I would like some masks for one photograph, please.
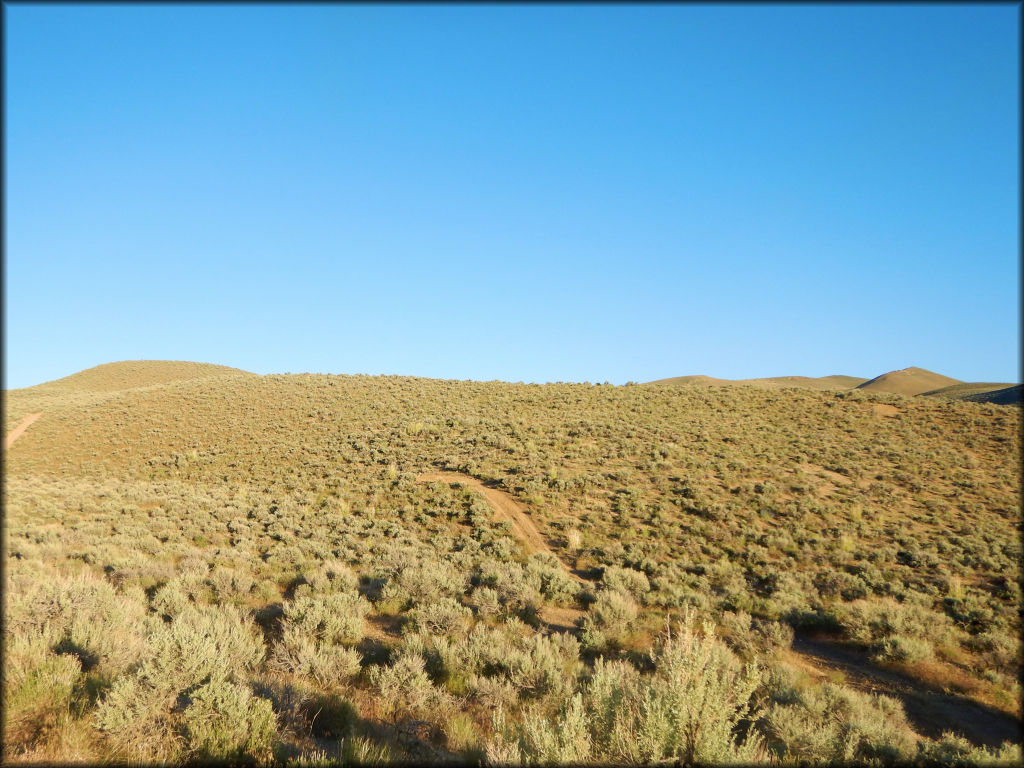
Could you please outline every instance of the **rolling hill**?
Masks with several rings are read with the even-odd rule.
[[[4,393],[8,427],[24,429],[5,453],[5,756],[38,762],[179,762],[230,757],[232,761],[361,762],[466,762],[515,753],[535,762],[564,762],[556,729],[585,744],[597,763],[643,762],[610,732],[645,725],[617,720],[688,697],[715,696],[716,754],[729,754],[739,736],[724,718],[752,707],[749,730],[765,739],[752,760],[771,764],[796,754],[814,764],[887,755],[899,763],[947,753],[1012,760],[1020,728],[1020,419],[994,404],[787,385],[786,377],[752,386],[629,386],[452,381],[395,376],[259,375],[203,363],[135,362],[101,366],[54,382]],[[668,737],[649,748],[660,761],[678,758]]]
[[[138,360],[107,363],[84,370],[63,378],[44,383],[32,388],[50,391],[59,390],[89,392],[108,392],[185,381],[235,375],[252,376],[256,375],[239,369],[214,364],[177,361]]]
[[[917,367],[910,367],[904,369],[888,372],[857,386],[858,389],[872,392],[908,395],[918,395],[954,385],[963,384],[964,382]]]
[[[870,380],[858,377],[838,375],[819,377],[788,376],[732,380],[700,375],[675,377],[648,382],[649,385],[693,386],[705,387],[738,386],[768,388],[793,388],[822,391],[839,391],[856,389],[862,391],[909,396],[921,396],[943,400],[958,400],[968,402],[985,402],[1001,405],[1021,405],[1020,385],[1006,383],[964,382],[923,369],[912,367],[883,374]]]

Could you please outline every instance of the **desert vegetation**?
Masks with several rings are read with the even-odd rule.
[[[4,753],[10,761],[161,762],[208,760],[305,765],[457,760],[470,763],[825,762],[1013,763],[1020,760],[1020,410],[1016,407],[846,389],[652,385],[520,384],[364,376],[270,375],[180,363],[162,370],[114,365],[5,395],[8,432],[31,413],[44,412],[5,455]],[[470,483],[417,478],[441,472],[477,480],[523,509],[547,546],[533,547]]]

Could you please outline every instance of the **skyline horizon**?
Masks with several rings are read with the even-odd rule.
[[[612,381],[608,379],[558,379],[536,380],[499,377],[487,378],[418,375],[414,373],[388,372],[294,370],[282,371],[271,370],[259,371],[241,366],[209,361],[184,359],[176,360],[148,358],[139,358],[103,362],[32,384],[20,386],[8,386],[5,379],[3,391],[26,389],[54,382],[94,368],[123,363],[160,363],[165,362],[186,363],[234,368],[243,372],[261,376],[284,375],[309,375],[419,378],[446,381],[498,382],[516,384],[581,384],[622,386],[630,384],[646,384],[688,377],[702,377],[731,382],[784,378],[817,379],[832,377],[862,378],[871,381],[888,374],[910,370],[920,370],[956,379],[964,383],[1005,383],[1010,386],[1022,384],[1021,376],[1014,380],[999,379],[963,378],[922,366],[911,365],[866,375],[860,373],[836,372],[816,375],[787,373],[733,377],[718,376],[713,373],[683,373],[649,379],[628,379],[624,381]]]

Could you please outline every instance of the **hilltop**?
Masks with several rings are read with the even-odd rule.
[[[63,378],[44,383],[27,389],[56,390],[91,392],[109,392],[156,385],[233,375],[254,376],[256,375],[236,368],[213,364],[178,361],[138,360],[107,363],[84,370]]]
[[[917,395],[960,384],[965,382],[917,367],[910,367],[886,373],[857,386],[857,388],[866,391],[883,392],[906,395]]]

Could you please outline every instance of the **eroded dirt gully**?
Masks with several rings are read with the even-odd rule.
[[[943,732],[950,731],[960,734],[975,744],[997,747],[1006,741],[1020,743],[1022,739],[1021,723],[1010,715],[953,693],[949,693],[894,671],[883,669],[872,664],[866,653],[830,638],[797,636],[788,655],[792,663],[817,677],[824,678],[837,671],[842,673],[844,685],[860,691],[885,695],[901,701],[911,726],[918,734],[931,738],[940,738]]]
[[[43,415],[42,411],[26,415],[21,423],[16,427],[5,437],[4,446],[4,450],[8,450],[14,443],[27,429],[32,424]]]

